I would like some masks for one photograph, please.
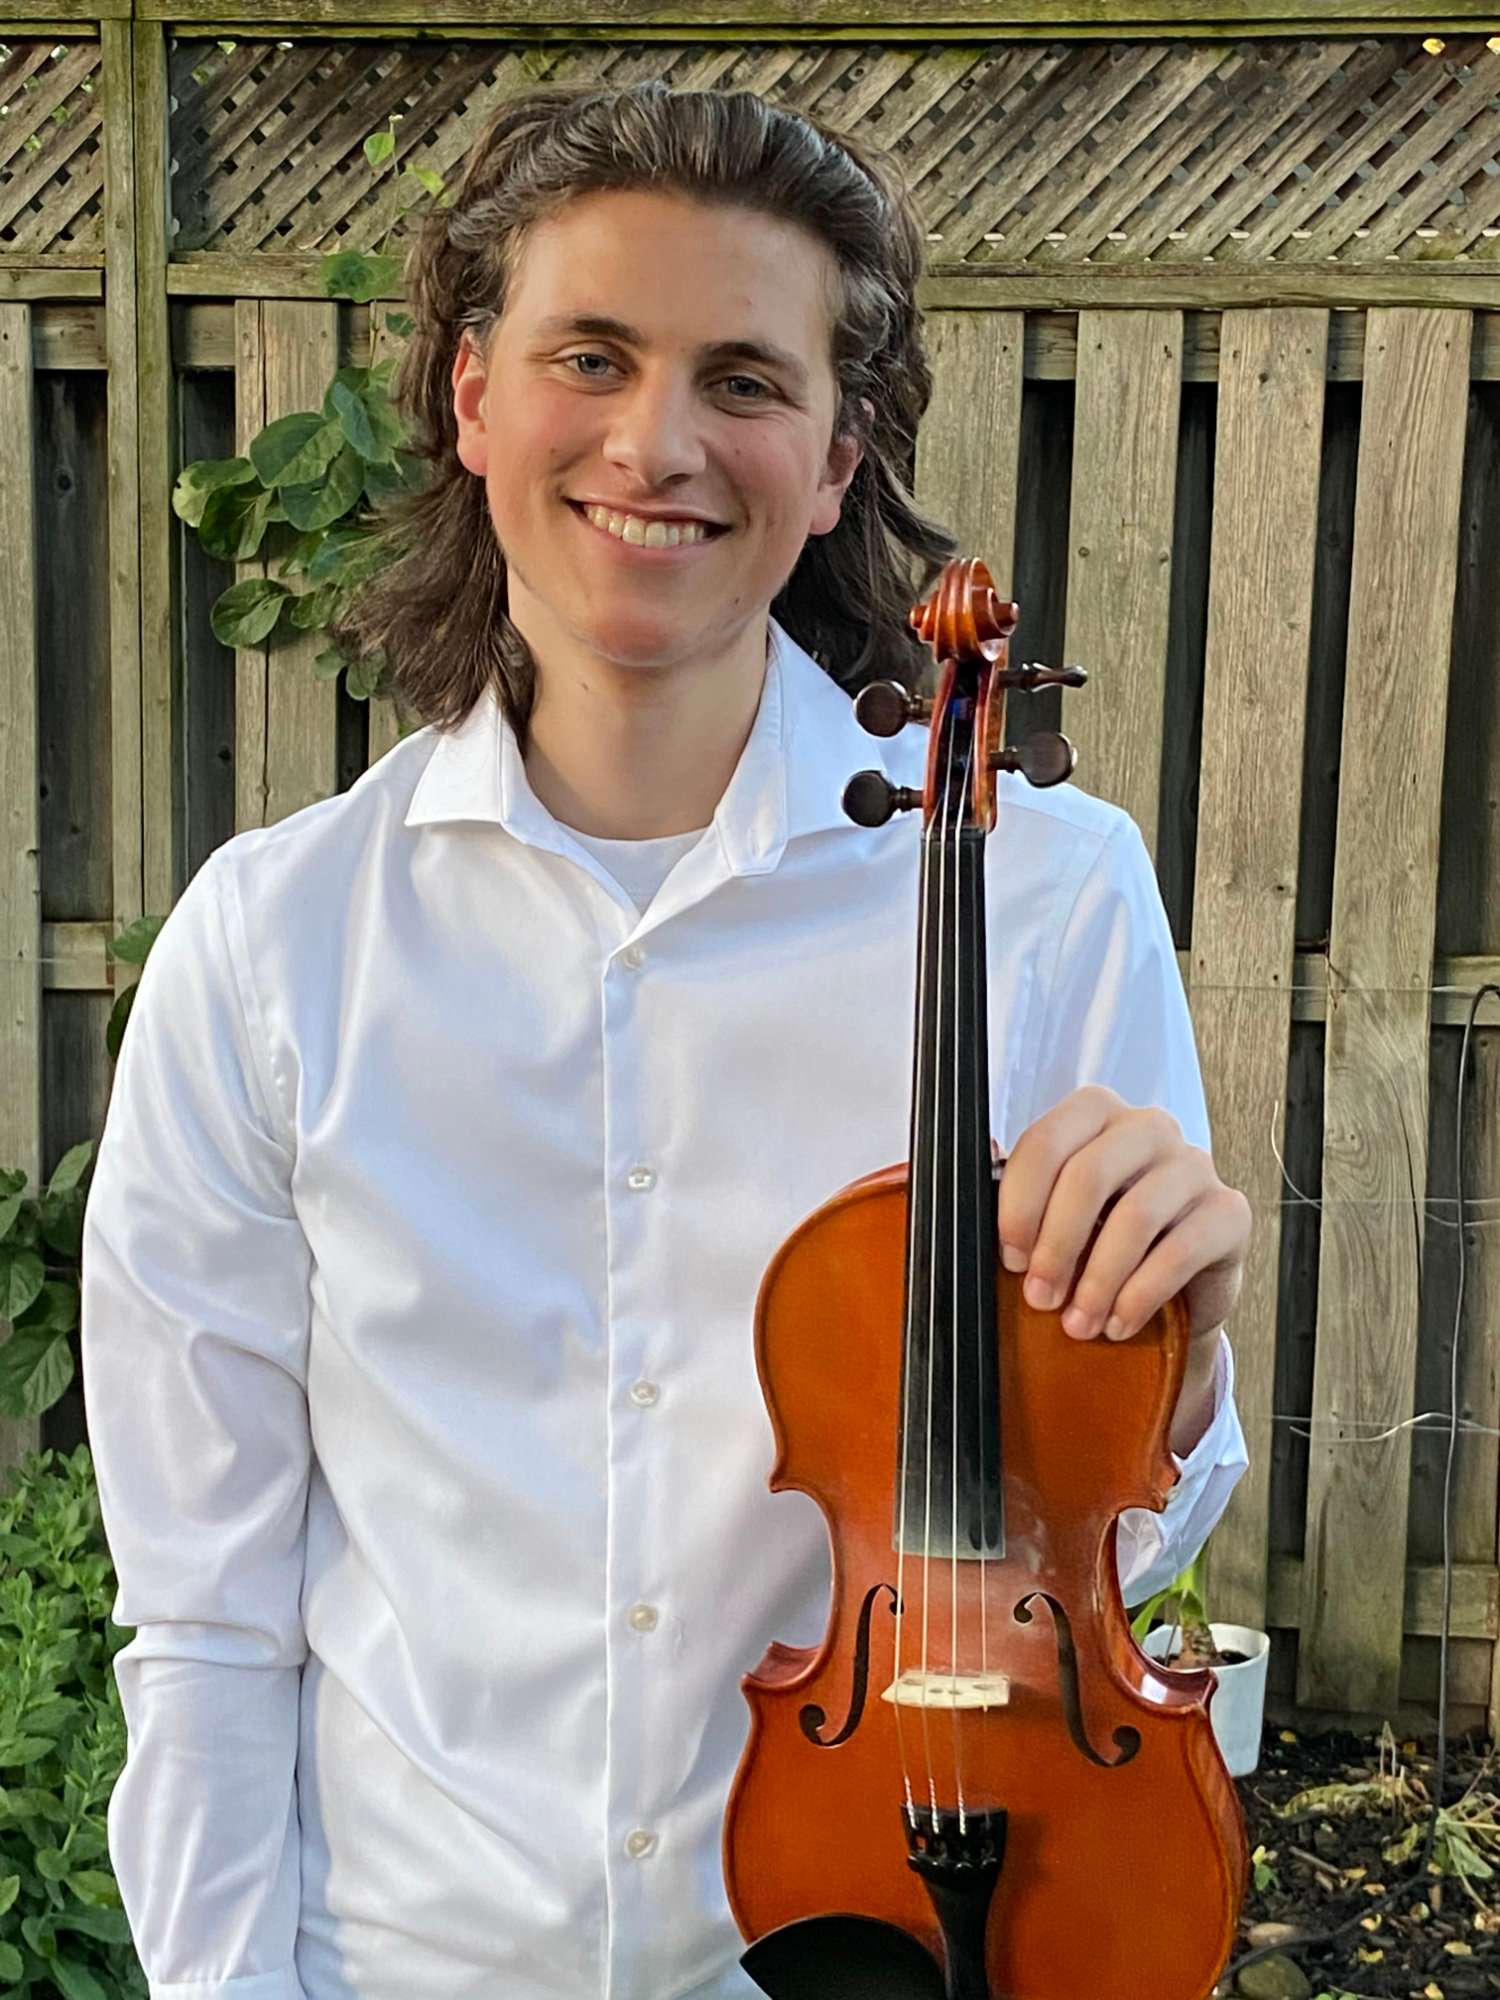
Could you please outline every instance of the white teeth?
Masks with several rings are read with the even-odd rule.
[[[634,545],[650,547],[674,546],[684,543],[695,543],[708,538],[708,529],[701,523],[686,521],[674,523],[621,514],[596,506],[586,506],[582,509],[590,522],[618,538]]]

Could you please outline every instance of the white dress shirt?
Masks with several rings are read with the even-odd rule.
[[[492,698],[455,732],[417,731],[340,795],[222,845],[180,897],[143,971],[86,1208],[83,1338],[90,1435],[119,1588],[114,1617],[137,1632],[116,1662],[130,1752],[109,1809],[110,1851],[153,1996],[191,2000],[718,2000],[751,1993],[721,1881],[720,1822],[749,1717],[738,1682],[774,1639],[809,1645],[823,1636],[829,1583],[824,1521],[806,1495],[767,1491],[773,1447],[751,1347],[756,1289],[777,1246],[828,1195],[907,1155],[920,815],[866,830],[840,810],[847,777],[872,764],[920,787],[927,731],[877,741],[856,726],[849,699],[774,622],[758,718],[709,829],[641,847],[634,902],[588,843],[543,809]],[[1007,1150],[1034,1117],[1085,1080],[1170,1109],[1195,1144],[1209,1139],[1188,1014],[1150,860],[1130,819],[1069,785],[1038,794],[1007,775],[987,851],[992,1130]],[[1122,1517],[1118,1559],[1132,1601],[1172,1577],[1214,1525],[1246,1460],[1223,1340],[1214,1415],[1162,1514]]]

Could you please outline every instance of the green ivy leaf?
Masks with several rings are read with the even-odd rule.
[[[64,1279],[46,1279],[36,1299],[14,1323],[15,1331],[65,1333],[72,1331],[78,1325],[79,1303],[77,1287],[72,1281]]]
[[[395,144],[395,134],[391,129],[387,129],[367,136],[363,143],[363,151],[371,166],[378,166],[391,157]]]
[[[251,577],[233,585],[217,600],[211,611],[211,624],[215,635],[225,646],[254,647],[266,639],[278,622],[283,604],[291,595],[286,585],[269,578]]]
[[[371,462],[365,466],[364,491],[372,502],[377,504],[385,497],[403,491],[421,491],[425,481],[425,468],[422,461],[412,452],[396,452],[394,462]]]
[[[406,170],[419,182],[428,195],[435,200],[444,192],[445,182],[442,174],[430,168],[414,165]]]
[[[308,578],[315,583],[335,582],[347,586],[357,585],[386,565],[391,553],[380,536],[367,529],[335,527],[326,533],[323,545],[308,566]]]
[[[0,1243],[4,1242],[17,1218],[21,1209],[23,1198],[19,1193],[0,1199]]]
[[[290,614],[292,624],[300,630],[316,630],[326,626],[337,610],[342,593],[337,585],[325,585],[307,592],[297,598]]]
[[[109,1995],[93,1974],[81,1963],[59,1956],[51,1964],[51,1976],[67,2000],[109,2000]]]
[[[108,942],[107,951],[112,958],[128,964],[144,965],[151,949],[165,921],[162,915],[146,915],[134,920]]]
[[[119,1889],[114,1877],[106,1871],[93,1869],[74,1869],[67,1878],[69,1887],[89,1908],[85,1911],[70,1911],[59,1923],[85,1934],[111,1941],[125,1941],[130,1935],[128,1920],[124,1918]]]
[[[415,321],[408,313],[393,310],[386,313],[383,322],[384,326],[399,337],[409,336],[414,331]],[[438,181],[441,187],[441,176],[434,176]],[[419,173],[427,170],[412,169]]]
[[[21,1879],[19,1875],[0,1877],[0,1916],[13,1906],[19,1893]]]
[[[250,455],[257,474],[266,488],[305,485],[320,479],[344,442],[338,428],[316,412],[295,412],[272,422],[251,442]]]
[[[12,1945],[6,1942],[0,1941],[0,1980],[15,1985],[19,1985],[24,1969],[24,1963],[20,1952]]]
[[[45,1276],[42,1260],[31,1250],[0,1247],[0,1319],[14,1321],[41,1292]]]
[[[397,257],[388,253],[369,253],[354,251],[341,251],[326,256],[321,267],[326,295],[347,298],[357,303],[368,303],[399,286],[400,266]]]
[[[206,552],[223,561],[248,561],[258,552],[272,514],[273,496],[258,485],[223,487],[209,496],[198,527],[199,540]]]
[[[174,486],[171,502],[174,513],[187,524],[195,528],[199,526],[207,502],[213,493],[223,487],[246,484],[255,480],[254,468],[248,458],[240,456],[224,460],[197,460],[182,469]]]
[[[304,572],[309,561],[321,544],[322,536],[319,530],[300,535],[287,556],[278,568],[277,575],[281,577],[292,577]]]
[[[40,1233],[47,1246],[62,1255],[75,1259],[80,1255],[85,1198],[80,1189],[58,1195],[44,1194],[38,1204]]]
[[[47,1193],[57,1195],[68,1192],[76,1188],[87,1170],[94,1153],[94,1142],[86,1140],[69,1149],[58,1162],[48,1183]]]
[[[376,460],[383,457],[369,409],[363,396],[344,383],[335,380],[328,392],[336,410],[345,438],[362,459]]]
[[[379,691],[384,664],[384,655],[378,650],[373,653],[359,658],[350,663],[346,678],[346,688],[351,697],[358,700],[368,699]]]
[[[360,497],[363,487],[365,465],[359,451],[351,444],[346,444],[321,481],[298,487],[286,486],[281,489],[281,497],[289,523],[304,531],[324,528],[341,518]]]
[[[106,1047],[112,1062],[117,1062],[125,1030],[137,990],[137,985],[133,984],[118,995],[111,1011],[106,1031]]]
[[[50,1327],[20,1327],[0,1345],[0,1412],[14,1418],[34,1418],[57,1402],[72,1381],[75,1367],[71,1344],[66,1334],[55,1333]],[[0,1763],[25,1760],[7,1757],[0,1745]]]

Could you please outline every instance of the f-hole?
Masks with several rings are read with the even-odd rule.
[[[1132,1760],[1140,1749],[1141,1739],[1139,1731],[1127,1725],[1116,1728],[1111,1736],[1119,1755],[1105,1757],[1094,1749],[1087,1736],[1080,1694],[1076,1651],[1067,1613],[1061,1603],[1048,1592],[1037,1591],[1020,1600],[1014,1608],[1014,1620],[1023,1625],[1033,1622],[1030,1606],[1039,1600],[1047,1605],[1052,1614],[1057,1647],[1060,1688],[1065,1718],[1074,1746],[1094,1765],[1108,1769],[1119,1768]]]
[[[888,1597],[893,1615],[898,1601],[895,1589],[887,1583],[876,1583],[867,1593],[862,1606],[858,1623],[849,1708],[846,1720],[836,1734],[827,1738],[821,1733],[827,1722],[826,1712],[817,1704],[808,1703],[799,1711],[799,1722],[804,1735],[819,1748],[836,1748],[851,1737],[861,1721],[866,1701],[869,1669],[870,1625],[875,1604],[883,1593]]]

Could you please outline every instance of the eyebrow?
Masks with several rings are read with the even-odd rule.
[[[611,339],[625,345],[639,347],[646,345],[646,336],[636,329],[608,315],[562,313],[543,319],[535,330],[540,338],[574,335]],[[801,361],[787,350],[766,341],[739,339],[710,343],[702,351],[707,359],[741,359],[768,365],[785,373],[799,389],[805,389],[808,382],[807,370]]]

